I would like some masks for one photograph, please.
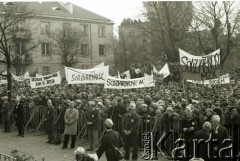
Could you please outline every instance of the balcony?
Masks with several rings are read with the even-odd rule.
[[[31,31],[29,30],[18,30],[14,31],[13,35],[13,39],[16,40],[25,40],[26,41],[31,39]]]

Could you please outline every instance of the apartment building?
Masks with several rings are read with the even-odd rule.
[[[102,62],[109,64],[114,61],[114,56],[113,52],[109,46],[113,36],[113,22],[107,18],[87,10],[79,6],[70,3],[58,2],[21,2],[26,4],[34,13],[34,17],[18,24],[19,32],[15,36],[16,44],[16,52],[21,55],[21,53],[28,53],[26,54],[22,54],[24,62],[21,65],[21,71],[18,73],[23,73],[27,71],[44,75],[58,71],[61,71],[61,74],[64,75],[64,68],[65,64],[63,62],[62,57],[59,53],[59,49],[57,49],[56,45],[51,44],[49,36],[49,32],[61,30],[63,35],[66,36],[69,34],[69,29],[74,27],[81,30],[84,38],[79,45],[82,49],[75,56],[76,63],[72,67],[76,68],[87,69],[92,67]],[[33,50],[26,51],[26,46],[30,43],[35,43],[36,45]],[[0,5],[16,5],[13,3],[4,3]],[[24,26],[28,26],[27,30]]]

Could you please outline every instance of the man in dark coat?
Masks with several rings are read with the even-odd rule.
[[[16,125],[18,129],[18,133],[17,137],[18,136],[24,137],[24,108],[22,103],[20,103],[20,98],[18,98],[20,97],[16,98],[15,103],[16,101],[16,105],[14,105],[14,109],[13,113],[15,118]]]
[[[227,154],[221,154],[219,155],[219,151],[224,148],[228,147],[229,145],[225,143],[224,145],[223,141],[226,139],[229,139],[228,130],[224,127],[220,125],[220,116],[218,115],[213,115],[212,118],[211,122],[212,124],[212,128],[211,133],[212,131],[212,140],[216,140],[210,149],[214,151],[210,152],[210,155],[215,155],[210,157],[212,157],[216,156],[217,161],[221,161],[225,160],[222,157]]]
[[[45,118],[45,129],[48,135],[48,141],[45,143],[54,144],[55,138],[55,133],[54,135],[55,129],[55,124],[54,120],[55,122],[54,116],[55,118],[55,110],[53,106],[52,105],[52,101],[49,99],[47,102],[47,112]]]
[[[123,146],[123,142],[121,137],[119,133],[113,130],[112,131],[113,121],[110,119],[106,119],[105,123],[106,131],[105,135],[104,135],[100,141],[100,145],[97,151],[98,158],[100,158],[102,155],[104,151],[107,159],[107,161],[118,161],[115,156],[114,153],[114,147],[112,146],[118,147],[116,148],[121,148]]]
[[[1,112],[2,116],[2,120],[4,127],[4,131],[2,132],[8,132],[6,133],[10,132],[10,103],[8,101],[8,97],[6,96],[2,98],[3,103],[2,105]]]
[[[183,138],[185,139],[189,146],[188,147],[191,147],[192,142],[191,137],[193,136],[194,132],[195,132],[201,128],[201,123],[200,118],[194,116],[192,113],[191,107],[186,107],[185,112],[186,117],[183,118],[181,126],[183,134]],[[187,157],[191,157],[192,155],[192,151],[193,153],[192,149],[190,149],[188,148],[186,151],[187,154],[186,155]]]
[[[100,118],[99,113],[99,109],[95,107],[95,103],[94,105],[92,101],[92,105],[91,103],[90,106],[88,110],[87,110],[85,114],[86,114],[86,121],[88,133],[89,143],[89,149],[88,147],[87,151],[90,151],[97,148],[98,142],[98,138],[99,124],[99,120]]]
[[[126,115],[124,118],[123,124],[124,128],[123,127],[124,131],[125,141],[124,139],[125,145],[125,157],[123,157],[127,160],[129,160],[130,154],[130,147],[133,147],[132,156],[132,160],[135,161],[138,159],[138,145],[139,139],[138,141],[139,133],[139,132],[141,120],[140,116],[136,113],[136,104],[133,102],[131,102],[129,106],[130,106],[130,114]]]
[[[194,143],[193,146],[196,146],[193,149],[195,150],[193,154],[195,154],[194,158],[201,158],[205,160],[203,161],[210,161],[210,158],[208,156],[208,142],[204,142],[208,140],[209,140],[210,136],[211,124],[209,122],[205,122],[202,127],[203,128],[197,131],[193,134],[192,139]]]

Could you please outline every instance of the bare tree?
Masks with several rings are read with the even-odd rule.
[[[0,4],[0,20],[1,18],[0,25],[0,64],[5,66],[7,69],[8,92],[8,96],[10,103],[11,101],[11,92],[12,88],[11,73],[10,74],[11,67],[15,65],[20,63],[22,59],[22,55],[20,55],[16,54],[16,46],[17,40],[22,39],[20,38],[27,39],[31,37],[29,37],[30,32],[26,27],[25,25],[25,28],[20,28],[20,24],[29,20],[33,17],[35,16],[34,11],[30,10],[27,3],[10,3],[12,2],[5,4]],[[38,45],[32,45],[27,47],[26,48],[25,53],[21,53],[24,55],[27,51],[31,50]]]
[[[186,45],[185,41],[187,40],[189,32],[188,31],[192,18],[193,11],[193,7],[191,2],[178,2],[156,1],[149,1],[144,3],[145,12],[143,10],[143,15],[147,18],[148,22],[148,26],[139,26],[139,28],[146,32],[151,39],[152,40],[151,44],[153,49],[152,52],[155,56],[159,56],[164,57],[166,54],[168,61],[177,62],[179,57],[178,50],[179,47],[184,48],[185,44]]]
[[[196,2],[195,5],[194,20],[192,24],[192,31],[195,31],[195,33],[192,40],[195,40],[199,47],[201,51],[205,54],[210,54],[208,53],[221,48],[221,64],[224,64],[229,55],[234,47],[236,47],[237,42],[237,38],[236,38],[239,25],[240,25],[239,20],[240,13],[239,6],[239,2],[233,1],[207,1],[203,2]]]
[[[88,56],[89,54],[89,46],[87,45],[88,40],[86,36],[84,35],[83,31],[73,27],[69,27],[67,31],[67,33],[62,29],[57,29],[48,33],[47,33],[50,39],[51,44],[55,50],[55,52],[59,53],[62,59],[62,63],[66,66],[71,67],[75,65],[78,62],[77,57],[81,55],[82,56]]]

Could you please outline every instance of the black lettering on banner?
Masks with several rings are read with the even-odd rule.
[[[41,86],[41,82],[36,82],[35,86]]]
[[[107,86],[110,86],[111,84],[111,80],[109,79],[107,79]]]
[[[139,86],[140,85],[144,84],[144,80],[140,80],[139,82]]]
[[[214,54],[214,55],[202,57],[202,59],[198,59],[190,58],[186,56],[184,56],[179,60],[181,60],[182,68],[182,72],[186,72],[192,74],[201,74],[202,81],[203,80],[213,79],[217,77],[217,70],[220,69],[220,54]]]
[[[52,75],[43,77],[45,81],[46,80],[51,78],[52,77],[50,76]]]
[[[54,84],[55,82],[55,80],[53,79],[49,79],[51,80],[46,80],[47,84]]]

